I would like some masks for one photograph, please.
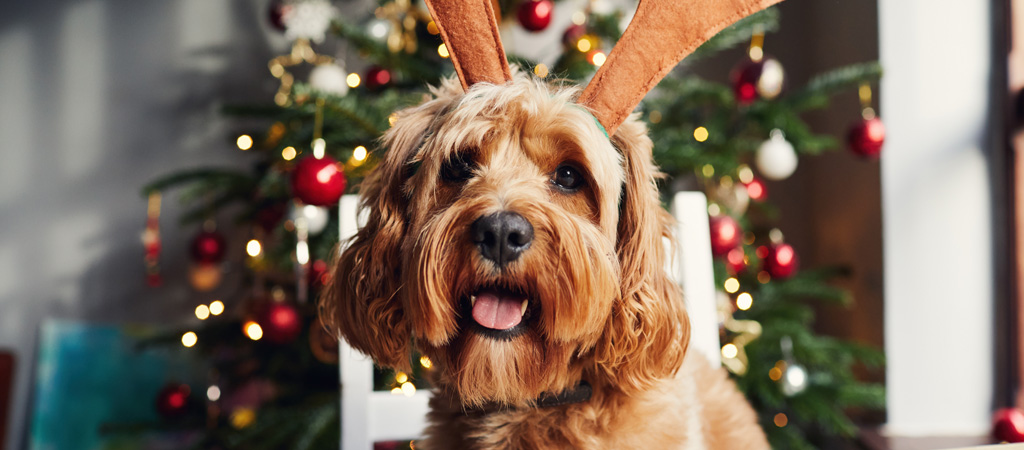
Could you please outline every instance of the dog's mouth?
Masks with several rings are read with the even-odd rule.
[[[467,312],[464,316],[477,332],[486,336],[499,339],[509,339],[520,334],[525,330],[528,320],[532,315],[532,304],[529,296],[523,289],[488,286],[479,289],[466,298],[465,305]]]

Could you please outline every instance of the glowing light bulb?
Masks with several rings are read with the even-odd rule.
[[[261,339],[263,335],[263,331],[260,325],[253,321],[247,321],[244,327],[244,332],[250,339],[255,341]]]
[[[704,142],[708,139],[709,135],[708,129],[702,126],[699,126],[694,130],[693,135],[695,140],[699,142]]]
[[[361,82],[361,79],[359,75],[355,73],[350,73],[346,78],[347,85],[351,88],[355,88],[359,86]]]
[[[728,278],[724,283],[724,288],[727,293],[733,293],[737,292],[740,286],[739,281],[735,278]]]
[[[604,52],[596,51],[591,56],[591,63],[595,66],[599,67],[603,65],[607,58]]]
[[[438,47],[437,51],[439,55],[443,58],[448,58],[450,55],[448,50],[446,46],[447,45],[443,43]]]
[[[744,311],[749,310],[752,305],[752,297],[750,293],[744,292],[737,297],[736,302],[737,308]]]
[[[353,156],[352,154],[353,159],[360,162],[365,160],[368,154],[367,150],[365,146],[360,145],[356,147],[353,151]]]
[[[184,333],[181,339],[183,346],[190,348],[194,346],[197,342],[198,338],[196,333],[191,331],[187,331],[189,332]]]
[[[256,257],[260,255],[261,251],[261,245],[258,240],[252,239],[247,243],[246,247],[246,251],[248,255],[252,257]]]
[[[291,146],[289,146],[282,149],[282,158],[287,161],[291,161],[297,156],[297,152],[295,148]]]
[[[589,51],[592,47],[592,43],[588,37],[581,37],[577,42],[576,46],[579,51],[585,53]]]
[[[432,366],[432,361],[426,356],[421,356],[420,358],[420,362],[421,366],[429,370]]]
[[[397,372],[395,377],[396,381],[400,384],[404,383],[408,381],[408,375],[403,372]]]
[[[721,348],[721,353],[724,358],[730,359],[735,358],[738,354],[738,349],[733,343],[728,343]]]
[[[413,396],[416,392],[416,387],[410,382],[406,382],[401,384],[401,390],[403,394],[409,397]]]
[[[245,151],[251,148],[253,144],[253,139],[249,135],[243,134],[237,138],[236,143],[237,147],[241,150]]]
[[[210,385],[207,390],[207,396],[210,401],[217,401],[221,395],[221,391],[219,387],[215,385]]]
[[[209,312],[213,315],[219,315],[224,312],[224,303],[219,300],[214,300],[209,306]]]
[[[203,320],[207,319],[210,315],[210,308],[206,305],[202,304],[197,306],[195,310],[195,314],[198,319]]]

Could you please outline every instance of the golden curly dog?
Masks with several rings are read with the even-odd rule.
[[[679,289],[663,270],[672,217],[661,207],[656,181],[660,175],[652,160],[652,146],[644,124],[632,115],[610,140],[589,112],[574,103],[579,90],[515,74],[507,85],[477,84],[465,91],[454,78],[432,90],[432,99],[403,111],[382,140],[382,162],[362,184],[363,207],[368,209],[368,221],[337,261],[333,282],[322,299],[323,316],[353,347],[369,355],[379,364],[409,371],[410,352],[417,349],[435,362],[429,429],[416,449],[760,449],[769,447],[753,411],[721,368],[712,368],[697,352],[686,353],[690,327]]]

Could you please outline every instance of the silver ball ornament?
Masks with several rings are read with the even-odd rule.
[[[311,87],[324,93],[340,96],[344,96],[349,90],[349,86],[347,82],[347,74],[343,68],[336,64],[322,64],[317,66],[310,72],[309,79],[309,83]]]

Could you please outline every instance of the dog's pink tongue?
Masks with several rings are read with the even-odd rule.
[[[519,324],[522,319],[522,298],[511,297],[491,292],[485,292],[479,294],[472,308],[472,315],[475,321],[485,327],[498,330],[507,330]]]

